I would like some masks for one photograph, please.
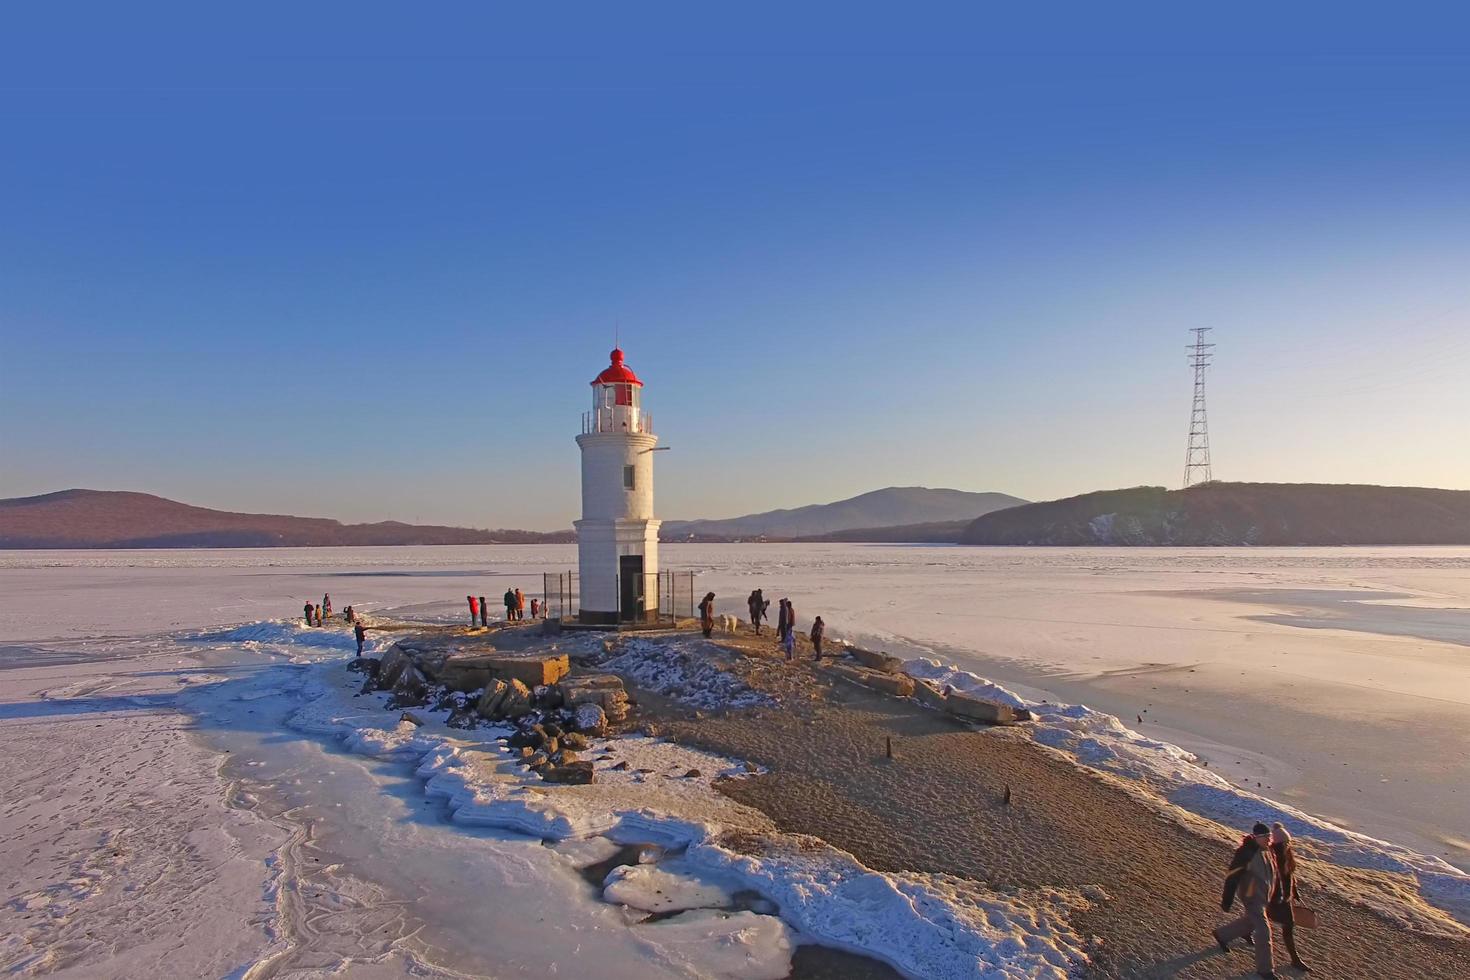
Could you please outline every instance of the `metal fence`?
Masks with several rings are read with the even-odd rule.
[[[559,619],[575,617],[578,609],[577,573],[568,571],[560,573],[543,573],[543,603],[544,615],[551,619]]]
[[[656,607],[657,615],[653,621],[671,626],[677,618],[693,618],[696,605],[694,580],[696,572],[665,570],[659,572],[641,573],[641,588],[632,589],[634,608],[624,608],[624,592],[620,576],[615,575],[618,600],[617,619],[621,622],[648,622],[644,612]],[[543,574],[543,601],[546,617],[556,619],[578,618],[580,607],[577,571]],[[650,605],[650,599],[656,600],[656,606]]]

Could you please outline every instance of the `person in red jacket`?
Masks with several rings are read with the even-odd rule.
[[[470,623],[471,627],[477,626],[478,614],[478,605],[477,598],[470,594],[467,598],[469,609]]]

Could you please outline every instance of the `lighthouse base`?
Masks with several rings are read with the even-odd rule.
[[[580,606],[577,621],[588,624],[606,624],[656,622],[659,617],[658,520],[582,520],[575,523],[578,537]]]

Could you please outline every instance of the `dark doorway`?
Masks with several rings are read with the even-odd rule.
[[[640,555],[625,555],[619,557],[620,602],[619,607],[619,617],[621,621],[637,621],[643,619],[644,595],[644,557]]]

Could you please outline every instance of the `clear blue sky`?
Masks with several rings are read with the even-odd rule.
[[[208,506],[341,517],[547,528],[566,525],[578,509],[576,431],[617,326],[669,451],[659,458],[659,511],[665,518],[720,516],[835,499],[893,483],[995,490],[1041,499],[1106,487],[1180,482],[1191,388],[1183,350],[1190,326],[1214,326],[1219,349],[1209,388],[1216,476],[1223,479],[1470,485],[1470,30],[1449,15],[1382,6],[1376,20],[1336,6],[1286,16],[1279,4],[1189,14],[1165,5],[1126,24],[1113,6],[1053,6],[1038,23],[1010,23],[994,10],[886,5],[560,5],[540,18],[526,5],[11,5],[0,18],[0,497],[78,486],[145,490]]]

